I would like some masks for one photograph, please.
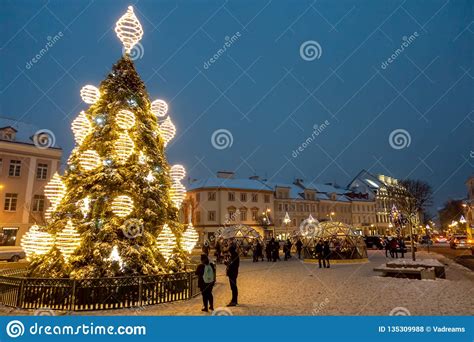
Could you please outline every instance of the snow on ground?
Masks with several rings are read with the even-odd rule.
[[[357,264],[333,264],[330,269],[319,269],[317,264],[304,263],[294,259],[275,263],[263,262],[254,263],[250,260],[242,260],[238,279],[239,293],[239,306],[223,311],[219,310],[219,314],[248,315],[389,315],[392,310],[399,311],[406,309],[413,315],[474,315],[474,297],[472,293],[474,282],[474,273],[469,270],[438,254],[422,252],[417,253],[417,259],[429,259],[436,258],[446,265],[447,279],[426,280],[402,279],[378,276],[372,269],[391,259],[386,259],[384,251],[369,251],[369,262]],[[97,315],[210,315],[200,311],[202,305],[200,296],[192,300],[133,309],[116,310],[76,313],[72,314]],[[225,266],[218,264],[218,279],[214,290],[215,308],[222,308],[229,302],[231,295],[225,272]],[[6,314],[25,314],[25,311],[13,310],[4,308],[0,311]]]

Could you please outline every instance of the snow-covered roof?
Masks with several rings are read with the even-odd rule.
[[[188,191],[193,190],[205,188],[214,188],[237,189],[247,190],[268,191],[273,191],[267,185],[256,179],[240,178],[241,179],[228,178],[211,177],[203,179],[197,180],[186,186]]]
[[[278,187],[289,188],[289,195],[290,199],[303,199],[303,189],[302,189],[296,185],[291,183],[277,182],[275,182],[261,181],[265,184],[270,188],[274,190]]]
[[[40,128],[32,124],[12,119],[0,117],[0,129],[8,128],[9,127],[13,128],[16,132],[15,133],[15,138],[12,142],[34,145],[33,137],[40,129]],[[56,143],[53,148],[59,148]]]

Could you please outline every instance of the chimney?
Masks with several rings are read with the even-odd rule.
[[[303,183],[303,179],[299,178],[296,178],[294,182],[294,184],[299,186],[304,187]]]
[[[234,178],[234,172],[228,171],[218,171],[217,173],[217,177],[219,178],[232,179]]]
[[[254,180],[258,180],[261,178],[257,175],[253,175],[255,176],[250,176],[249,179]]]

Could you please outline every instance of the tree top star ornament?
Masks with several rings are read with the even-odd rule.
[[[129,53],[136,44],[140,41],[143,36],[143,30],[141,25],[134,13],[132,6],[129,6],[127,11],[117,22],[115,27],[115,31],[118,37],[122,42],[124,46],[126,52]]]

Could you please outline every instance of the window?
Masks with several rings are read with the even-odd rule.
[[[48,165],[43,163],[38,163],[38,164],[36,172],[36,178],[40,180],[45,180],[47,179]]]
[[[216,199],[216,192],[208,192],[208,201],[215,201]]]
[[[10,161],[9,172],[9,176],[15,177],[19,177],[21,173],[21,161],[19,160],[12,160]]]
[[[305,211],[308,212],[310,211],[310,208],[308,204],[305,204]]]
[[[270,195],[269,194],[265,194],[264,197],[264,201],[265,203],[269,203],[270,201]]]
[[[196,202],[200,202],[200,193],[196,193]]]
[[[7,211],[16,211],[17,202],[18,196],[18,194],[10,193],[6,193],[5,196],[4,210]]]
[[[255,221],[257,220],[258,216],[258,209],[252,209],[252,220]]]
[[[256,193],[252,193],[252,202],[258,202],[258,194]]]
[[[235,201],[235,193],[233,192],[228,192],[228,201]]]
[[[244,208],[243,207],[240,211],[240,220],[242,221],[246,221],[247,219],[247,210]]]
[[[196,213],[195,222],[199,224],[201,221],[201,215],[200,211],[196,211]]]
[[[283,206],[280,202],[278,205],[278,210],[281,211],[283,210]]]
[[[246,202],[247,200],[247,194],[245,193],[241,193],[240,196],[240,201],[242,202]]]
[[[288,211],[289,206],[287,205],[289,204],[284,204],[285,211]]]
[[[235,221],[235,216],[236,216],[235,212],[236,212],[235,208],[228,208],[228,219],[230,222]]]
[[[34,195],[33,200],[33,206],[32,211],[35,212],[42,212],[44,211],[45,201],[45,196],[43,195]]]
[[[291,204],[291,211],[295,211],[295,208],[296,210],[295,204]]]
[[[0,232],[0,246],[15,246],[16,242],[16,238],[18,230],[18,227],[3,227],[1,231]]]
[[[215,221],[216,219],[216,212],[214,211],[208,211],[208,221]]]

